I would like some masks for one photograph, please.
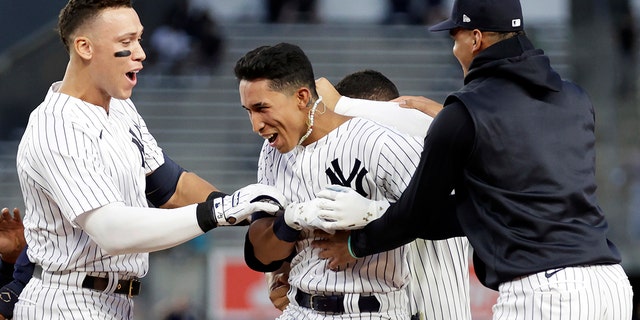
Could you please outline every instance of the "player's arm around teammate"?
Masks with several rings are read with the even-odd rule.
[[[80,222],[95,241],[110,252],[119,253],[143,252],[159,250],[173,246],[192,238],[194,236],[185,236],[179,228],[197,235],[217,227],[233,225],[243,222],[255,211],[275,212],[281,208],[277,205],[253,200],[259,197],[267,197],[278,203],[285,203],[279,191],[269,186],[255,184],[242,188],[230,195],[225,194],[193,172],[188,172],[163,153],[164,163],[146,177],[146,196],[148,201],[158,208],[130,208],[118,205],[110,205],[97,209],[90,215],[80,218]],[[126,240],[116,240],[112,233],[118,233],[119,218],[125,219],[131,213],[141,214],[149,219],[158,221],[159,230],[137,237],[128,236]],[[120,227],[123,235],[143,226],[132,221],[127,228]],[[195,221],[189,223],[188,212],[195,210],[196,214]],[[172,226],[178,228],[170,234],[177,233],[178,236],[167,235],[166,230]],[[175,216],[165,221],[162,220],[171,215]]]
[[[442,104],[428,98],[419,96],[401,96],[388,101],[379,101],[368,99],[352,98],[347,96],[341,95],[328,79],[321,77],[316,80],[316,86],[319,93],[323,98],[327,107],[340,114],[365,118],[379,122],[392,127],[398,128],[402,131],[415,136],[425,136],[426,132],[434,118],[442,109]]]

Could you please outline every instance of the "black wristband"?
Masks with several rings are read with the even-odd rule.
[[[208,231],[217,227],[217,221],[213,215],[212,206],[213,204],[211,200],[222,197],[227,196],[227,194],[219,191],[212,191],[207,197],[206,201],[198,204],[196,211],[197,219],[199,226],[204,232],[208,232]]]
[[[197,221],[199,226],[205,233],[212,229],[217,228],[217,222],[212,212],[212,208],[213,202],[208,200],[209,201],[202,202],[197,205],[196,211]]]
[[[218,191],[212,191],[208,196],[206,200],[209,201],[214,199],[217,198],[223,197],[228,195],[228,194]]]
[[[292,228],[285,223],[284,214],[276,217],[273,223],[273,231],[277,238],[283,241],[290,242],[294,242],[298,240],[301,231],[296,229]]]

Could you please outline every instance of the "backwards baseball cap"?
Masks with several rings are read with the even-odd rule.
[[[452,10],[450,18],[444,21],[430,27],[429,31],[441,31],[461,28],[470,30],[474,29],[478,29],[482,31],[507,32],[523,30],[523,18],[520,0],[455,0]]]

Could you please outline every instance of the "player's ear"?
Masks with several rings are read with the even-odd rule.
[[[88,38],[84,37],[78,37],[74,39],[72,50],[73,49],[81,58],[85,59],[89,59],[91,58],[93,53],[91,41]]]
[[[298,102],[298,108],[303,109],[311,106],[312,101],[311,100],[311,94],[309,88],[304,87],[300,87],[296,92],[296,98]]]
[[[474,53],[475,53],[481,50],[484,36],[481,30],[476,29],[472,31],[471,39],[472,43],[472,49]]]

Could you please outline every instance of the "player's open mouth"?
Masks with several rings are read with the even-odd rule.
[[[137,73],[139,71],[130,71],[132,72],[127,72],[126,75],[131,81],[136,81]]]
[[[278,134],[276,133],[272,134],[269,138],[268,136],[267,139],[269,143],[273,143],[277,138]]]

